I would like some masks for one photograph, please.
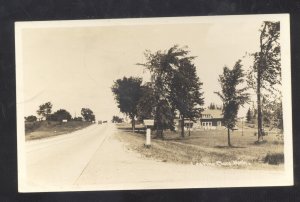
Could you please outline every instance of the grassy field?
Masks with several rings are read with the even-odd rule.
[[[131,133],[129,126],[119,125],[120,133],[118,136],[120,140],[126,142],[129,149],[136,150],[146,157],[157,159],[164,161],[194,164],[199,164],[215,166],[256,169],[283,169],[283,142],[282,138],[279,134],[270,132],[269,135],[264,137],[266,141],[260,144],[256,144],[257,136],[254,135],[255,129],[246,127],[243,131],[239,130],[232,133],[231,138],[232,147],[227,147],[227,130],[192,131],[190,136],[183,138],[177,133],[166,131],[164,140],[156,139],[154,133],[152,136],[152,146],[149,148],[144,147],[145,135],[141,128],[139,133]]]
[[[74,121],[70,121],[66,123],[57,122],[51,121],[43,121],[39,122],[25,123],[25,137],[26,141],[35,139],[39,139],[49,137],[55,136],[72,132],[86,127],[92,124],[93,123],[88,122]]]

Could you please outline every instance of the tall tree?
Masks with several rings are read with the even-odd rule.
[[[82,108],[81,110],[81,114],[85,121],[91,122],[95,121],[95,116],[92,110],[88,108]]]
[[[122,113],[125,113],[131,120],[133,133],[135,130],[135,119],[137,115],[137,106],[140,98],[142,94],[141,83],[142,85],[142,80],[141,78],[129,77],[130,78],[124,77],[123,79],[119,79],[115,81],[111,89],[115,96],[115,99],[118,104],[118,107]]]
[[[39,106],[39,109],[37,110],[37,114],[41,116],[47,120],[48,116],[51,114],[52,110],[52,106],[51,102],[47,102]]]
[[[280,45],[279,41],[280,35],[280,22],[276,22],[264,21],[261,26],[260,32],[260,36],[259,41],[260,51],[253,54],[254,58],[254,64],[251,69],[248,75],[248,82],[250,86],[256,89],[257,99],[257,112],[258,134],[258,142],[263,141],[263,128],[262,105],[262,100],[263,90],[271,91],[275,90],[274,86],[281,83],[281,66]]]
[[[191,63],[193,58],[189,57],[185,57],[180,59],[178,65],[179,65],[177,69],[174,73],[174,78],[173,76],[170,97],[173,104],[180,114],[181,126],[181,136],[184,137],[184,128],[185,120],[187,117],[190,121],[194,121],[201,116],[200,115],[203,110],[204,109],[200,107],[204,104],[203,93],[201,89],[202,84],[199,79],[196,73],[196,68],[194,64]]]
[[[233,130],[236,125],[237,120],[237,116],[240,105],[242,105],[247,102],[249,98],[249,94],[245,92],[247,89],[246,87],[242,87],[238,88],[240,84],[244,82],[244,74],[242,69],[241,60],[237,61],[232,70],[225,66],[223,69],[223,74],[219,76],[219,82],[221,85],[222,92],[215,92],[221,99],[223,103],[223,114],[225,127],[227,128],[228,138],[228,146],[231,147],[230,130]]]
[[[163,133],[164,127],[174,128],[175,108],[172,104],[170,99],[171,85],[172,79],[174,75],[174,72],[178,66],[179,60],[180,57],[184,57],[189,52],[185,50],[176,45],[165,51],[157,51],[153,53],[146,49],[145,53],[146,63],[141,64],[137,64],[146,67],[150,71],[151,75],[151,86],[153,90],[153,96],[155,100],[154,112],[154,120],[156,128],[157,134],[163,138]],[[161,134],[158,133],[161,132]]]
[[[150,71],[153,91],[153,96],[155,99],[155,107],[154,105],[155,112],[154,117],[157,128],[157,131],[162,131],[166,127],[173,129],[174,127],[175,110],[180,110],[184,114],[188,114],[187,117],[193,117],[197,110],[196,102],[199,100],[195,98],[196,94],[202,97],[199,91],[196,93],[197,89],[200,90],[201,84],[196,74],[195,66],[190,62],[196,57],[188,56],[189,52],[186,47],[181,48],[177,45],[175,45],[166,51],[159,51],[152,53],[146,50],[145,55],[147,62],[143,64],[138,64],[146,67]],[[184,84],[185,95],[178,99],[180,88],[181,88]],[[184,100],[184,96],[188,94],[188,92],[194,95],[189,96]],[[182,80],[177,81],[175,77]],[[191,79],[191,82],[186,80]]]

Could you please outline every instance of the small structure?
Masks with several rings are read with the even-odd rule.
[[[67,123],[69,121],[67,119],[63,119],[62,121],[63,123]]]
[[[146,147],[150,147],[151,145],[151,127],[154,126],[154,120],[152,119],[144,119],[144,124],[146,127],[146,141],[145,145]]]
[[[205,109],[201,114],[201,116],[198,123],[199,124],[202,126],[200,127],[206,130],[209,129],[215,129],[220,128],[223,126],[224,126],[222,111],[218,109]]]
[[[212,130],[219,129],[223,128],[224,124],[223,118],[222,111],[217,109],[211,110],[213,109],[205,109],[201,114],[199,119],[198,119],[194,122],[188,119],[185,119],[184,124],[185,130],[191,130],[189,131],[198,130]],[[176,130],[180,130],[181,126],[181,120],[179,119],[175,119],[175,128]]]

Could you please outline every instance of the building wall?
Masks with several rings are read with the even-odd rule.
[[[193,122],[191,130],[212,130],[222,128],[224,125],[223,119],[221,118],[216,119],[210,118],[206,118],[208,119],[198,119],[194,124]],[[180,130],[181,128],[181,121],[177,119],[175,122],[175,130]],[[188,125],[189,120],[186,120],[185,123],[185,125]],[[185,129],[188,129],[186,126]]]

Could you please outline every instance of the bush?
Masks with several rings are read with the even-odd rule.
[[[25,117],[25,121],[29,122],[33,122],[37,121],[37,117],[33,115],[32,115]]]
[[[76,121],[81,121],[82,123],[83,119],[82,117],[74,117],[73,120]]]
[[[32,132],[39,128],[41,126],[41,122],[25,122],[25,133]]]
[[[284,154],[282,153],[268,153],[265,158],[264,161],[264,163],[267,163],[273,165],[283,164],[284,162]]]

